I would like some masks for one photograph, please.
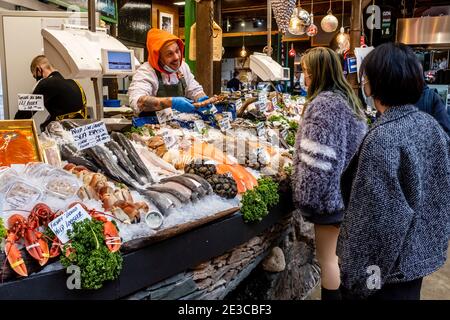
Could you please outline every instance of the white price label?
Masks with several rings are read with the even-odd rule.
[[[289,94],[283,94],[283,99],[286,100],[291,100],[291,95]]]
[[[173,112],[171,108],[167,108],[156,112],[156,115],[160,124],[164,124],[172,120],[173,118]]]
[[[241,108],[242,106],[242,101],[243,100],[240,99],[236,100],[235,105],[235,106],[237,110]]]
[[[218,111],[214,104],[213,103],[211,109],[210,107],[210,112],[213,114],[217,113]]]
[[[45,110],[44,103],[44,99],[43,95],[31,94],[18,94],[18,110],[23,111],[43,111]]]
[[[277,134],[273,133],[274,134],[270,135],[269,140],[272,145],[277,146],[279,145],[279,138]]]
[[[258,96],[258,100],[263,102],[267,102],[267,94],[265,93],[260,93]]]
[[[194,125],[198,133],[202,134],[203,132],[206,127],[204,121],[200,120],[196,120],[195,122],[194,120]]]
[[[86,125],[71,129],[70,131],[78,150],[82,150],[106,143],[110,141],[110,137],[108,133],[104,122],[99,121]]]
[[[283,131],[281,133],[282,138],[283,136],[283,139],[286,139],[288,135],[289,132],[287,128],[283,129]]]
[[[228,117],[226,117],[221,119],[217,122],[219,122],[219,126],[221,130],[221,131],[225,132],[231,129],[231,125],[230,120]]]
[[[251,99],[253,97],[252,94],[245,94],[245,99]]]
[[[263,113],[267,110],[267,106],[265,102],[259,101],[257,102],[255,102],[255,106],[259,111]]]
[[[222,114],[224,115],[224,116],[229,118],[231,122],[233,119],[233,117],[231,112],[226,112]]]
[[[277,106],[277,98],[275,97],[273,98],[272,99],[272,103],[274,108],[278,107]]]
[[[77,205],[68,210],[58,217],[51,221],[48,225],[53,232],[63,244],[69,241],[68,235],[68,231],[73,229],[73,223],[82,221],[86,219],[91,219],[91,217],[84,209],[79,203]]]
[[[259,122],[257,125],[257,130],[259,130],[265,127],[265,123],[263,122]]]
[[[260,122],[259,124],[258,122],[257,129],[257,134],[259,137],[264,136],[265,136],[265,126],[264,122]]]
[[[162,133],[162,137],[167,149],[169,149],[175,145],[176,141],[175,136],[169,131],[165,131]]]

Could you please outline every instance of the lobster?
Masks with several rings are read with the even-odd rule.
[[[105,243],[108,248],[112,253],[117,252],[120,248],[121,244],[121,240],[118,229],[116,227],[111,221],[106,218],[106,214],[102,212],[98,211],[94,209],[89,210],[83,203],[75,202],[69,205],[69,209],[78,204],[80,204],[91,216],[93,218],[99,221],[103,222],[103,232],[105,239]]]
[[[8,261],[11,267],[15,272],[24,277],[28,275],[28,272],[20,251],[16,246],[16,242],[20,239],[24,237],[26,227],[26,220],[22,215],[18,214],[13,214],[8,220],[8,233],[5,246],[5,252],[7,256]]]
[[[27,276],[27,270],[19,250],[15,244],[22,239],[24,239],[25,247],[27,251],[41,266],[45,265],[50,257],[54,257],[58,255],[58,251],[54,249],[54,244],[57,243],[57,238],[53,239],[52,248],[50,251],[46,240],[45,240],[42,232],[38,231],[39,227],[43,226],[47,226],[49,222],[57,216],[48,206],[42,203],[38,203],[31,211],[27,219],[23,216],[19,214],[13,214],[8,220],[8,234],[5,249],[10,266],[14,271],[23,276]]]

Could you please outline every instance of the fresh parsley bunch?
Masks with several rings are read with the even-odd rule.
[[[256,190],[259,193],[266,203],[268,207],[271,207],[275,205],[279,202],[278,183],[274,182],[271,178],[265,177],[266,178],[262,178],[258,179],[258,186]]]
[[[66,268],[71,265],[76,265],[80,268],[81,274],[81,285],[83,289],[98,289],[102,287],[104,282],[108,280],[115,280],[119,275],[122,268],[123,259],[119,252],[111,253],[105,243],[105,239],[103,233],[103,224],[101,221],[84,219],[84,221],[74,223],[72,231],[69,231],[68,235],[71,242],[65,245],[63,251],[69,250],[71,252],[68,257],[61,255],[61,263]]]
[[[267,177],[258,179],[258,185],[255,189],[247,191],[243,196],[241,203],[242,203],[241,212],[245,221],[246,222],[261,221],[268,213],[268,208],[274,206],[279,202],[278,183],[274,182],[271,178]]]
[[[0,240],[6,238],[7,232],[7,231],[4,225],[3,220],[4,219],[0,218]]]
[[[266,203],[259,193],[255,190],[249,190],[243,195],[242,202],[241,212],[243,216],[245,222],[249,222],[260,221],[268,214],[268,209]]]

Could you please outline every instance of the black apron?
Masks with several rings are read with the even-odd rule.
[[[158,78],[158,90],[155,97],[185,97],[187,85],[184,76],[181,72],[177,72],[177,74],[179,81],[177,84],[170,85],[164,84],[161,73],[157,70],[155,70],[156,74]],[[139,114],[139,118],[143,117],[156,116],[156,111],[151,111],[149,112],[142,112]]]

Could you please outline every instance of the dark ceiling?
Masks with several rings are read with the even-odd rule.
[[[222,14],[222,26],[226,28],[225,20],[232,25],[239,25],[243,22],[246,22],[246,31],[251,31],[259,26],[256,24],[260,21],[259,27],[265,26],[267,17],[267,0],[221,0]],[[450,0],[404,0],[407,16],[412,17],[414,11],[414,16],[419,16],[431,7],[450,5]],[[330,0],[313,0],[313,12],[315,16],[320,16],[325,15],[330,7]],[[375,4],[385,6],[391,6],[400,10],[402,7],[402,0],[375,0]],[[341,14],[343,0],[331,0],[331,8],[334,14]],[[344,0],[344,11],[346,15],[351,12],[352,0]],[[311,11],[311,0],[301,0],[301,6],[309,12]],[[179,7],[180,19],[180,24],[184,26],[184,6]],[[174,3],[181,0],[168,0],[168,2]],[[228,30],[232,32],[237,30]],[[251,27],[254,23],[254,28]],[[220,1],[216,0],[214,2]]]

